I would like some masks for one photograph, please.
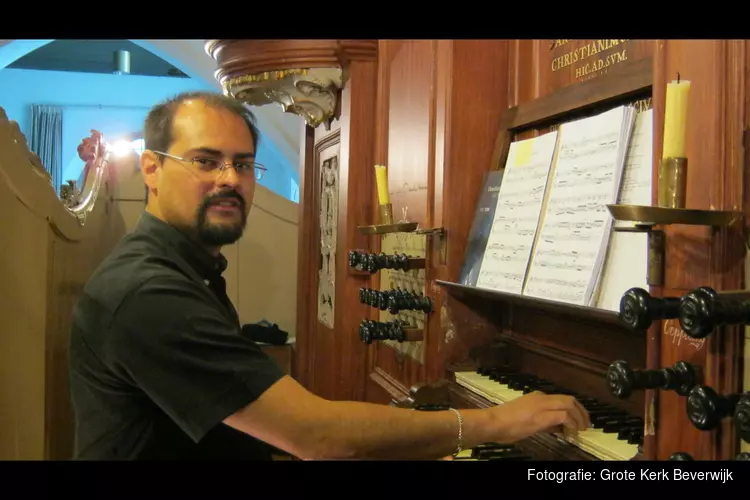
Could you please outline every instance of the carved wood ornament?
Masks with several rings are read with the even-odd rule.
[[[377,40],[247,40],[209,40],[206,44],[206,52],[219,63],[216,75],[226,94],[251,105],[260,106],[275,103],[280,105],[283,110],[303,117],[308,125],[316,129],[322,123],[328,131],[331,123],[338,113],[339,95],[346,82],[348,62],[355,60],[375,60],[377,52]]]

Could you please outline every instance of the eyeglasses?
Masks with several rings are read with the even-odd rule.
[[[226,162],[215,158],[201,157],[196,157],[192,159],[188,159],[166,153],[159,151],[153,151],[154,153],[176,160],[189,163],[196,167],[196,172],[207,176],[218,177],[228,166],[233,166],[238,175],[243,176],[248,174],[254,171],[256,181],[260,180],[267,170],[263,165],[253,160],[230,162]]]

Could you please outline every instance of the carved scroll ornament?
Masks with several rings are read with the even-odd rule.
[[[66,207],[83,223],[86,219],[87,214],[93,209],[103,183],[103,178],[111,152],[109,146],[104,139],[103,134],[96,130],[91,130],[91,136],[83,139],[77,150],[80,159],[85,162],[84,171],[84,184],[79,191],[76,185],[63,191],[61,197]]]
[[[261,74],[240,76],[225,81],[223,85],[225,93],[248,104],[260,106],[275,103],[279,104],[285,112],[293,113],[303,117],[307,124],[314,128],[323,123],[328,131],[336,110],[339,92],[343,86],[343,71],[339,68],[312,68],[309,69],[286,70],[267,72]]]
[[[351,61],[374,61],[377,57],[377,40],[246,40],[208,40],[205,46],[207,53],[219,63],[216,75],[226,94],[251,105],[261,106],[274,103],[280,105],[283,110],[303,117],[308,125],[315,128],[322,124],[329,130],[331,121],[337,116],[339,96],[346,83],[347,69]]]

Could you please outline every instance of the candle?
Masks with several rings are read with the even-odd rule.
[[[686,158],[686,153],[685,141],[688,104],[688,98],[690,87],[690,81],[680,80],[671,82],[667,84],[663,147],[663,151],[662,158]]]
[[[388,190],[387,170],[385,166],[381,165],[376,165],[375,168],[377,188],[378,198],[380,205],[386,205],[390,203],[389,191]]]

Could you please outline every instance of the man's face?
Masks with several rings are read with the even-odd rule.
[[[243,119],[224,109],[208,107],[202,100],[191,100],[182,104],[176,113],[173,122],[173,141],[166,153],[188,160],[182,161],[167,157],[158,158],[152,153],[144,160],[144,173],[152,178],[146,181],[155,193],[156,210],[163,219],[181,229],[190,233],[211,250],[232,243],[241,237],[252,202],[256,182],[254,167],[240,173],[232,166],[228,166],[222,170],[207,168],[213,161],[253,163],[255,155],[252,135]],[[161,165],[148,166],[154,161],[162,161]]]

